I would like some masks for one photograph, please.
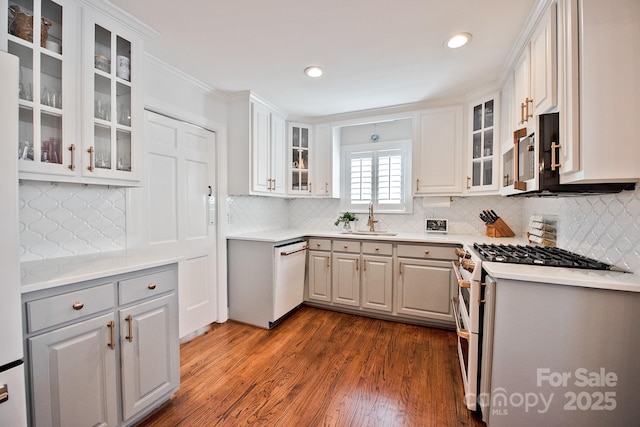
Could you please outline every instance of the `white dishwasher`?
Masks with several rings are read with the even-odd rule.
[[[306,242],[302,241],[282,246],[276,246],[274,249],[274,289],[273,320],[270,322],[274,322],[298,306],[303,303],[304,284],[306,257],[308,246]]]
[[[229,239],[228,244],[228,275],[229,319],[269,329],[275,326],[284,316],[303,302],[306,260],[307,242],[298,239],[275,243],[258,241]]]

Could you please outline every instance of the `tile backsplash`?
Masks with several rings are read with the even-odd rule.
[[[483,209],[494,209],[518,235],[525,232],[531,214],[556,215],[558,220],[557,242],[560,247],[640,273],[640,190],[618,194],[554,198],[509,198],[498,196],[453,197],[449,207],[432,207],[421,198],[414,199],[414,213],[399,215],[379,214],[377,228],[383,230],[417,233],[423,232],[425,218],[448,218],[450,233],[484,235],[484,225],[477,215]],[[126,248],[126,198],[124,189],[100,186],[22,181],[20,185],[20,252],[22,261],[77,255],[122,249]],[[289,199],[249,196],[227,197],[228,231],[233,233],[258,231],[290,227],[317,230],[337,230],[333,223],[339,214],[339,201],[335,199]],[[366,214],[359,214],[358,228],[366,227]]]
[[[125,190],[99,186],[28,181],[21,181],[19,187],[20,249],[20,261],[27,261],[93,253],[122,249],[126,248]]]

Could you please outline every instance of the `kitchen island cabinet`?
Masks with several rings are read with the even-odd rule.
[[[179,349],[177,311],[177,268],[174,264],[109,277],[35,291],[23,294],[25,340],[32,425],[79,425],[127,426],[134,423],[172,395],[179,388]]]

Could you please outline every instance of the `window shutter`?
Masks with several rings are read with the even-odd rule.
[[[373,182],[373,172],[372,168],[373,164],[373,159],[372,152],[357,152],[350,155],[350,205],[367,204],[371,201]]]

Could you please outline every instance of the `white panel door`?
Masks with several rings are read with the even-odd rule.
[[[360,255],[341,253],[333,253],[332,282],[332,299],[334,303],[358,307],[360,304],[359,289],[360,291]]]
[[[146,126],[145,131],[148,165],[147,187],[147,209],[148,244],[155,246],[166,245],[167,249],[184,257],[179,266],[179,336],[184,337],[217,320],[216,281],[216,197],[215,166],[216,136],[213,132],[173,119],[147,111],[145,115]]]

